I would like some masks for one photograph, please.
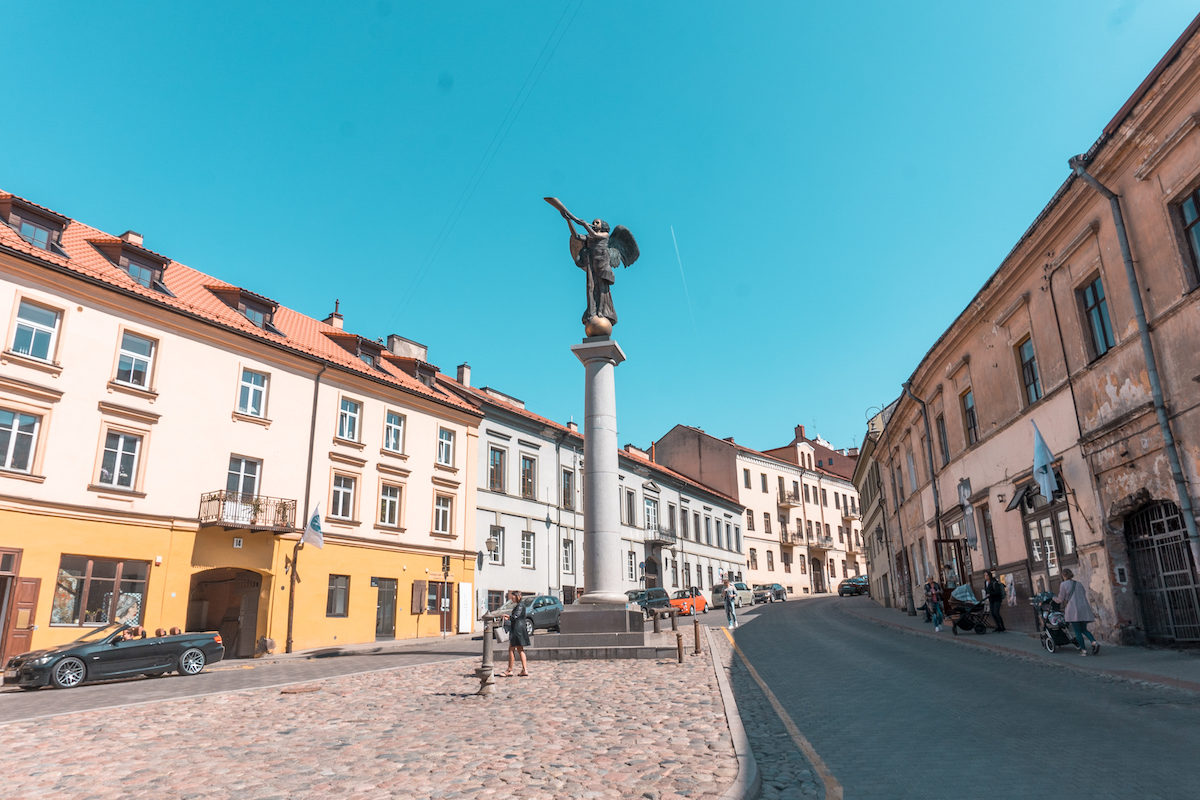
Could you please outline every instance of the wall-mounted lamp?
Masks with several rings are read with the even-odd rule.
[[[154,566],[161,566],[163,562],[163,557],[160,555],[156,555],[154,561]]]
[[[1006,499],[1006,497],[1005,493],[1000,492],[1002,493],[997,493],[997,501],[1000,503],[1004,503]]]

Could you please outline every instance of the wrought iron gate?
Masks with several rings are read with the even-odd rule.
[[[1180,642],[1200,642],[1200,586],[1180,510],[1173,502],[1165,501],[1144,508],[1127,518],[1126,533],[1133,569],[1135,592],[1139,599],[1147,635],[1152,639]]]

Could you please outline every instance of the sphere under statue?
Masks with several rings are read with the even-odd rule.
[[[590,337],[607,336],[611,335],[613,328],[611,321],[605,317],[601,316],[592,316],[585,325],[585,334]]]

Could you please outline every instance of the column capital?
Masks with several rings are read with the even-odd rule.
[[[571,350],[584,365],[596,360],[606,360],[616,365],[626,360],[626,356],[617,342],[605,337],[590,337],[579,344],[571,346]]]

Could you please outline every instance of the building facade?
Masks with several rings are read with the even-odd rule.
[[[1072,173],[977,295],[917,365],[871,456],[883,469],[889,521],[899,543],[892,566],[918,584],[928,573],[981,588],[981,569],[996,568],[1009,585],[1010,615],[1032,627],[1030,593],[1056,591],[1067,568],[1084,584],[1097,614],[1096,630],[1112,641],[1200,642],[1200,586],[1197,581],[1196,491],[1200,453],[1200,291],[1200,21],[1198,17],[1110,122],[1087,154],[1071,159]],[[1044,480],[1034,473],[1037,432],[1046,443]]]

